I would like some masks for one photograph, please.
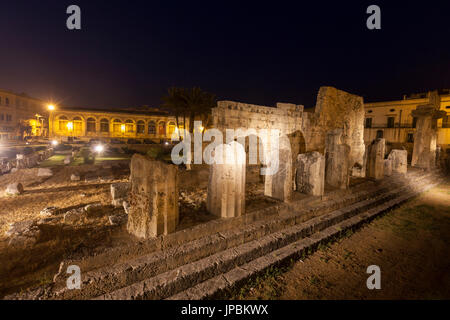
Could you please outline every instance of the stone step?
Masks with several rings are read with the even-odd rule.
[[[380,206],[399,197],[401,191],[397,190],[396,194],[391,191],[390,195],[376,200],[367,200],[357,205],[330,213],[324,216],[318,217],[304,223],[285,228],[280,231],[270,233],[259,238],[225,250],[196,261],[146,279],[98,297],[100,299],[164,299],[195,284],[227,272],[237,266],[245,264],[300,239],[311,235],[359,214],[371,207]],[[427,185],[429,181],[416,182],[414,186]]]
[[[282,215],[295,213],[302,216],[303,221],[318,215],[330,212],[357,202],[366,199],[374,197],[396,186],[399,186],[415,179],[423,177],[424,173],[419,171],[410,173],[405,177],[395,177],[387,178],[378,183],[367,182],[357,186],[352,193],[339,197],[340,190],[325,196],[323,200],[318,197],[310,197],[305,200],[297,201],[290,203],[280,203],[258,211],[249,213],[240,217],[227,219],[219,219],[211,221],[183,230],[171,234],[140,242],[133,246],[128,246],[111,248],[104,252],[88,258],[78,259],[66,259],[59,270],[66,270],[68,265],[76,265],[86,272],[101,268],[105,265],[105,261],[112,261],[115,263],[125,262],[140,256],[183,245],[183,244],[222,232],[226,232],[230,230],[235,230],[242,227],[242,225],[248,225],[260,221],[267,221],[273,219],[277,219]],[[300,212],[298,208],[302,206],[309,208]],[[64,282],[65,276],[63,271],[61,281]]]
[[[97,296],[102,294],[157,275],[194,261],[216,254],[220,252],[249,242],[298,224],[310,219],[311,211],[317,215],[321,214],[320,219],[333,208],[341,209],[334,212],[335,216],[330,220],[326,220],[322,223],[312,220],[307,222],[317,224],[316,229],[326,227],[328,223],[335,223],[350,216],[393,198],[407,189],[409,184],[415,184],[431,176],[431,173],[420,173],[403,179],[401,183],[397,181],[386,181],[368,190],[349,195],[348,199],[340,199],[336,207],[336,203],[322,205],[314,208],[298,210],[263,220],[250,223],[243,228],[242,227],[213,234],[193,241],[187,242],[179,246],[142,255],[123,263],[117,263],[87,272],[82,267],[82,290],[68,290],[65,285],[65,279],[46,292],[41,298],[50,299],[77,299]],[[352,203],[344,208],[347,203]],[[399,187],[393,189],[394,185]]]
[[[298,260],[315,251],[321,243],[327,243],[331,240],[344,235],[347,230],[351,229],[355,230],[361,225],[370,221],[374,218],[406,202],[419,193],[427,190],[438,184],[439,182],[425,184],[423,187],[415,187],[412,191],[343,221],[311,235],[301,239],[242,265],[236,267],[225,273],[218,275],[171,296],[166,299],[177,300],[188,300],[215,299],[226,298],[232,290],[242,285],[250,279],[262,274],[270,267],[276,267],[284,265],[293,260]]]

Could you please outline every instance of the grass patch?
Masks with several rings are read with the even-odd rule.
[[[63,162],[66,156],[67,155],[62,155],[58,154],[50,157],[41,163],[39,167],[45,168],[46,167],[51,167],[61,165],[65,164]]]
[[[267,269],[263,274],[256,277],[248,282],[243,286],[234,290],[231,294],[231,299],[238,300],[243,300],[251,292],[255,290],[260,293],[256,299],[268,300],[272,300],[276,299],[280,297],[283,290],[283,282],[281,279],[281,275],[291,269],[295,261],[291,260],[290,265],[283,267],[278,267],[272,266]]]

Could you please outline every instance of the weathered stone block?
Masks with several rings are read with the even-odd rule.
[[[148,157],[136,154],[132,157],[131,164],[131,187],[129,217],[127,225],[128,232],[140,238],[146,238],[155,237],[162,234],[168,234],[175,231],[179,219],[178,198],[178,180],[177,173],[178,169],[175,165],[167,164],[161,161],[153,160]]]
[[[66,165],[71,163],[73,159],[74,158],[70,155],[66,156],[64,160],[64,164],[66,164]]]
[[[293,189],[293,167],[292,154],[290,142],[287,136],[282,135],[279,139],[279,148],[277,153],[275,150],[270,150],[266,153],[269,160],[269,167],[276,169],[277,165],[274,163],[278,163],[278,170],[274,170],[274,173],[265,175],[265,190],[264,195],[287,202],[291,200]]]
[[[384,162],[384,175],[389,177],[390,176],[391,176],[393,171],[392,168],[392,160],[388,159],[385,159]]]
[[[441,118],[446,115],[445,111],[440,111],[432,104],[418,106],[417,109],[412,111],[412,116],[417,118],[416,127],[416,132],[414,138],[414,145],[411,166],[426,169],[431,169],[435,167],[436,161],[436,151],[437,129],[437,119]]]
[[[23,185],[20,183],[12,183],[7,186],[5,193],[8,195],[18,195],[23,193],[24,191]]]
[[[366,177],[376,179],[376,180],[383,179],[384,175],[384,166],[385,144],[385,139],[375,139],[368,147],[367,154],[366,173]]]
[[[207,203],[207,210],[217,216],[225,218],[242,216],[245,211],[245,175],[246,155],[243,146],[239,143],[234,141],[229,144],[221,144],[214,149],[214,162],[210,167],[210,172],[208,188]]]
[[[85,208],[76,208],[78,209],[73,209],[68,211],[64,214],[63,219],[64,223],[74,223],[81,222],[86,216],[86,211],[83,209]]]
[[[48,207],[47,207],[40,211],[40,216],[43,217],[48,217],[58,215],[60,212],[60,208],[52,206]]]
[[[38,171],[37,176],[42,177],[48,177],[53,176],[53,173],[51,169],[49,168],[39,168]]]
[[[320,196],[324,194],[325,174],[325,157],[318,152],[312,152],[310,153],[302,154],[298,155],[297,161],[296,172],[296,181],[297,191],[316,196]]]
[[[317,96],[317,100],[314,112],[305,112],[302,126],[302,130],[305,134],[307,149],[322,152],[326,146],[327,133],[336,129],[342,129],[341,143],[350,147],[350,152],[349,156],[350,168],[357,162],[362,167],[365,149],[364,140],[364,126],[365,112],[363,98],[332,87],[321,87]]]
[[[337,129],[328,133],[326,141],[325,157],[326,161],[325,176],[325,180],[326,184],[332,187],[343,189],[347,189],[349,185],[349,179],[350,147],[345,144],[341,144],[342,129]]]
[[[390,159],[392,163],[392,172],[395,173],[406,174],[407,172],[407,157],[408,155],[407,150],[394,150],[396,149],[392,150],[388,157],[389,161]]]
[[[131,189],[131,184],[128,182],[121,182],[119,183],[115,183],[111,184],[111,196],[113,200],[118,199],[123,199],[127,198]]]

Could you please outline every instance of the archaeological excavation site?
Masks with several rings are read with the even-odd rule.
[[[438,121],[447,115],[441,108],[441,95],[431,91],[411,113],[417,119],[412,145],[389,142],[383,137],[371,137],[369,128],[364,128],[369,112],[362,97],[331,87],[320,87],[314,108],[305,109],[303,105],[279,103],[274,106],[263,106],[231,101],[218,101],[209,114],[210,124],[200,131],[200,148],[185,136],[182,141],[158,144],[94,143],[93,151],[72,140],[39,147],[17,147],[15,159],[3,159],[0,181],[2,187],[0,225],[0,295],[6,300],[64,300],[68,299],[125,300],[187,300],[257,298],[273,270],[294,270],[299,262],[306,264],[322,252],[338,252],[342,241],[352,240],[351,234],[372,237],[370,229],[372,222],[403,208],[425,193],[436,192],[436,186],[448,186],[448,161],[438,142]],[[193,148],[184,148],[186,162],[174,164],[173,151],[180,143]],[[221,141],[217,135],[231,130],[234,136]],[[215,128],[215,144],[205,137]],[[449,205],[449,191],[441,196]],[[302,282],[290,288],[302,291]],[[199,155],[214,161],[198,160]],[[330,293],[329,298],[341,298]]]
[[[446,15],[450,10],[450,1],[263,1],[47,0],[43,1],[17,0],[0,3],[0,305],[3,316],[90,319],[142,317],[146,320],[257,319],[300,319],[312,316],[322,318],[413,318],[425,311],[427,317],[438,318],[447,313],[450,296],[450,45],[450,24]]]

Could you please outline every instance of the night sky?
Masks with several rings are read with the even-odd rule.
[[[391,1],[387,2],[363,1],[235,1],[98,1],[64,1],[13,0],[0,2],[0,88],[18,92],[25,92],[32,96],[70,106],[111,108],[115,107],[144,105],[159,106],[163,95],[170,86],[199,87],[216,94],[218,98],[272,106],[278,101],[314,106],[318,89],[325,84],[363,96],[367,102],[400,98],[403,94],[440,88],[450,88],[450,1]],[[82,31],[71,31],[66,28],[66,8],[73,3],[79,5],[82,13]],[[381,6],[382,30],[371,31],[366,28],[366,9],[371,3]]]

